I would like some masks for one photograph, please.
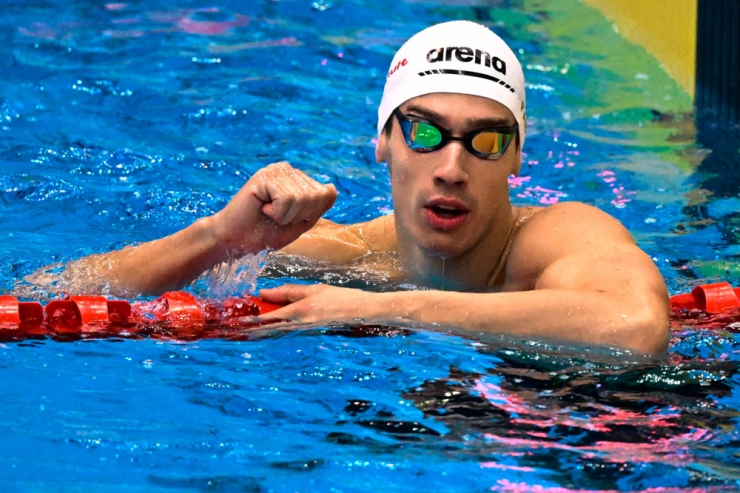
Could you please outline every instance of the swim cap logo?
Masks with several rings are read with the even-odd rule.
[[[498,57],[493,57],[488,53],[484,51],[467,47],[447,47],[443,48],[432,49],[427,55],[427,60],[430,64],[442,61],[451,61],[453,54],[458,61],[465,63],[472,62],[479,65],[484,65],[487,67],[492,67],[500,73],[506,75],[506,63]]]
[[[403,60],[398,62],[395,67],[394,67],[388,72],[387,77],[388,78],[392,75],[400,68],[407,65],[407,59],[404,58]]]

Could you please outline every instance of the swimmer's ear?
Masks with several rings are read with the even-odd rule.
[[[516,149],[515,159],[513,164],[512,165],[511,174],[515,176],[518,176],[519,174],[522,162],[522,158],[521,151],[520,149]]]
[[[386,131],[382,131],[379,136],[376,146],[375,152],[376,162],[380,163],[383,162],[388,162],[388,136]]]

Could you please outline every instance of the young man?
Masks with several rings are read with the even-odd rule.
[[[68,273],[107,282],[117,292],[156,293],[183,286],[209,268],[229,258],[270,248],[345,265],[372,253],[380,266],[432,289],[377,293],[322,285],[286,285],[259,293],[269,301],[290,304],[270,314],[270,318],[311,323],[399,320],[455,326],[477,332],[506,333],[524,337],[550,338],[621,347],[648,353],[665,352],[668,341],[668,298],[664,281],[651,259],[636,246],[629,233],[613,217],[581,203],[563,203],[547,207],[514,207],[509,203],[507,178],[519,172],[526,131],[524,80],[522,69],[512,50],[489,29],[471,22],[455,21],[430,27],[405,42],[392,61],[379,111],[377,160],[389,163],[395,214],[344,227],[319,218],[332,206],[338,193],[332,185],[322,185],[285,163],[275,163],[255,173],[224,209],[171,236],[128,249],[85,258],[68,265]]]

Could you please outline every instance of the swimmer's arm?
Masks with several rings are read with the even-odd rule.
[[[539,213],[525,225],[512,248],[507,283],[513,291],[500,293],[471,293],[436,291],[418,291],[373,293],[321,285],[309,286],[290,285],[260,292],[267,300],[292,303],[271,314],[278,318],[310,323],[320,322],[364,320],[391,323],[396,319],[423,324],[435,323],[477,333],[509,334],[526,338],[552,338],[597,345],[620,347],[647,353],[664,353],[668,343],[668,295],[662,277],[650,258],[635,245],[628,232],[612,218],[592,208],[578,204],[564,204]]]
[[[336,187],[319,183],[285,162],[271,164],[255,173],[223,209],[212,216],[201,219],[184,229],[164,238],[121,250],[87,257],[68,263],[60,275],[52,275],[46,268],[29,276],[27,281],[43,288],[54,288],[83,293],[106,291],[114,295],[130,297],[142,294],[159,294],[167,290],[179,288],[195,279],[206,270],[226,260],[272,248],[282,248],[310,229],[333,204],[337,196]]]
[[[454,329],[459,328],[463,334],[508,334],[519,340],[550,339],[633,350],[640,353],[659,354],[666,352],[668,341],[668,312],[659,286],[650,286],[638,296],[630,295],[632,289],[638,292],[645,287],[636,282],[619,282],[616,289],[603,290],[596,287],[575,286],[543,288],[532,291],[497,293],[471,293],[436,291],[418,291],[375,293],[324,285],[289,285],[259,292],[262,297],[271,301],[292,303],[265,316],[265,320],[287,320],[311,324],[338,322],[351,323],[361,320],[366,323],[389,324],[404,322],[422,325],[437,324]],[[605,268],[593,266],[595,274],[607,273]]]
[[[409,306],[410,320],[432,321],[480,332],[503,333],[528,337],[548,337],[592,344],[620,347],[648,353],[664,353],[668,343],[668,294],[663,278],[652,260],[637,247],[628,231],[615,219],[592,207],[576,203],[566,203],[552,206],[539,212],[523,226],[513,245],[507,268],[506,292],[485,294],[459,293],[431,294],[429,299],[423,300],[424,293],[408,293],[410,297],[418,296]],[[429,310],[438,304],[438,310]]]
[[[229,258],[229,249],[225,247],[216,232],[215,219],[211,216],[197,221],[190,226],[170,236],[117,251],[90,256],[68,263],[61,275],[49,274],[47,268],[30,275],[26,280],[34,285],[41,286],[55,285],[57,289],[80,293],[98,292],[104,288],[115,296],[132,297],[141,294],[157,294],[179,288],[195,279],[205,271]],[[341,265],[350,263],[371,251],[377,251],[385,245],[386,232],[394,234],[392,219],[385,216],[366,223],[346,226],[322,219],[309,231],[281,251]],[[258,253],[258,246],[250,250],[241,253]]]
[[[533,291],[494,293],[471,293],[428,291],[380,293],[367,302],[377,307],[396,307],[392,315],[417,323],[434,323],[461,328],[476,333],[508,334],[525,339],[532,338],[551,338],[595,345],[625,348],[640,352],[657,354],[666,352],[668,341],[668,319],[667,296],[663,282],[656,276],[638,274],[635,269],[651,270],[654,266],[649,259],[639,259],[641,252],[625,250],[602,260],[565,259],[546,273]],[[564,277],[583,279],[587,276],[599,276],[602,282],[577,281],[568,283]],[[565,273],[562,282],[544,278]],[[366,313],[356,317],[378,318],[379,313]],[[622,271],[615,275],[614,270]]]
[[[51,274],[48,268],[36,272],[27,277],[26,281],[34,285],[44,287],[50,285],[65,291],[88,294],[106,292],[115,296],[132,297],[142,294],[160,294],[166,291],[179,288],[196,278],[203,272],[227,258],[227,251],[219,242],[211,226],[212,216],[197,221],[190,226],[167,237],[108,253],[91,255],[68,263],[60,274]]]
[[[549,337],[592,344],[620,347],[648,353],[661,353],[666,351],[668,343],[668,294],[663,278],[652,260],[637,247],[628,231],[615,219],[596,209],[582,204],[571,203],[553,206],[538,213],[522,229],[513,246],[507,269],[507,293],[471,293],[421,292],[395,293],[397,306],[405,306],[404,313],[410,320],[456,326],[478,332],[505,333],[518,336]]]

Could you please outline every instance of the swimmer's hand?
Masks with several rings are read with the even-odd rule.
[[[279,249],[291,243],[314,226],[324,213],[332,207],[337,196],[337,191],[333,184],[323,185],[285,162],[277,162],[257,171],[223,209],[209,219],[211,228],[219,243],[225,248],[238,254],[253,253],[267,249]]]
[[[263,300],[273,303],[288,305],[256,318],[257,322],[294,322],[304,324],[359,323],[371,321],[382,315],[382,308],[377,301],[378,294],[357,289],[345,288],[320,284],[310,285],[286,284],[276,288],[260,290],[259,295]]]

